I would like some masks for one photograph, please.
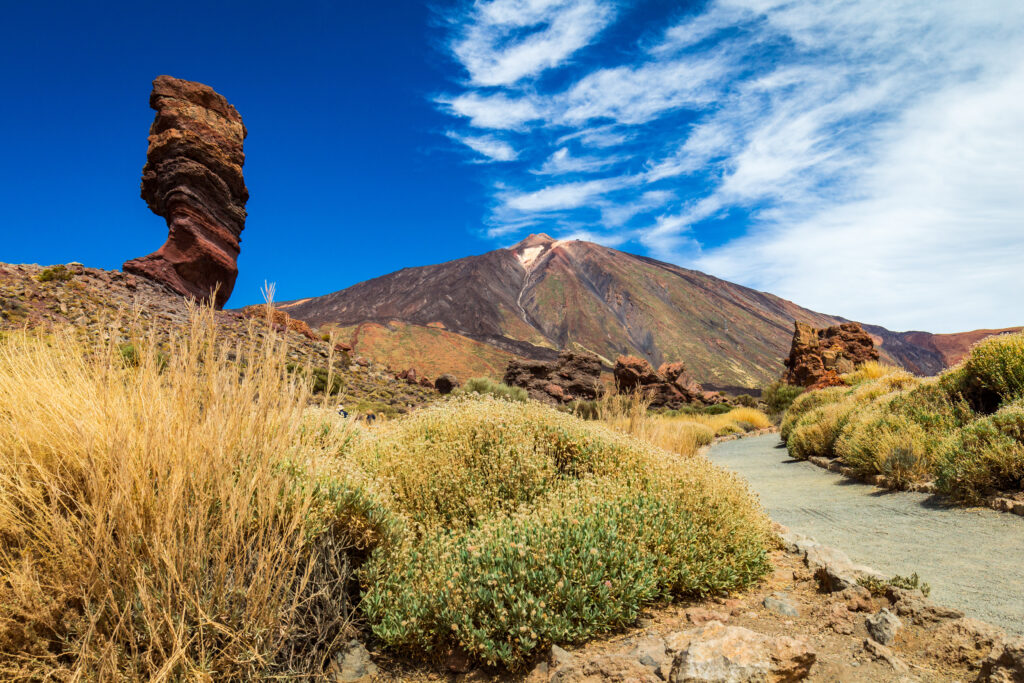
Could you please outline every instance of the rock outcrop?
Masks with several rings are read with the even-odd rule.
[[[503,380],[506,385],[523,387],[531,398],[550,404],[568,403],[574,400],[593,400],[599,396],[601,364],[600,359],[594,354],[570,351],[562,351],[556,360],[551,362],[520,359],[514,359],[509,362]]]
[[[782,380],[793,385],[811,388],[820,388],[841,384],[840,375],[850,372],[863,363],[879,359],[879,354],[870,335],[857,323],[846,323],[822,329],[817,329],[796,321],[789,357],[785,362],[787,369]]]
[[[153,254],[125,262],[124,271],[164,283],[179,294],[213,302],[217,308],[222,308],[232,292],[236,278],[241,233],[244,228],[248,193],[243,177],[245,127],[238,112],[225,98],[206,85],[160,75],[154,81],[149,104],[157,113],[150,130],[147,157],[142,176],[141,195],[153,212],[165,218],[170,232],[166,243]]]
[[[301,334],[308,339],[316,341],[320,339],[304,321],[293,319],[286,312],[264,304],[256,304],[238,309],[240,313],[246,317],[267,320],[280,331],[293,331]]]
[[[701,386],[688,375],[684,362],[663,363],[656,372],[646,360],[632,356],[618,356],[613,373],[619,391],[625,393],[643,392],[651,402],[651,407],[664,407],[675,409],[685,404],[708,404],[722,402],[721,397],[716,393],[704,391]]]

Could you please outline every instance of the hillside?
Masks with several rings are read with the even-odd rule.
[[[360,352],[397,368],[415,366],[428,373],[451,371],[464,377],[501,362],[509,354],[545,359],[570,344],[586,348],[611,361],[621,353],[641,356],[656,366],[663,362],[684,360],[698,381],[717,387],[758,387],[778,377],[791,340],[794,319],[819,327],[835,324],[845,319],[808,310],[784,299],[677,266],[583,241],[557,241],[543,234],[531,236],[512,247],[436,265],[408,268],[326,295],[282,304],[291,315],[315,327],[336,326],[350,331],[372,330],[379,345],[353,335]],[[936,341],[944,336],[925,333],[898,333],[870,324],[865,328],[876,338],[884,360],[902,365],[919,374],[935,374],[950,362]]]
[[[164,344],[170,336],[185,332],[189,324],[189,308],[185,299],[162,284],[128,273],[88,268],[78,264],[45,268],[37,265],[16,265],[0,263],[0,338],[5,331],[26,328],[45,334],[69,327],[90,345],[99,348],[112,342],[126,348],[136,340],[151,335]],[[333,358],[339,400],[352,410],[390,414],[405,413],[412,407],[432,401],[438,396],[433,390],[399,381],[385,368],[363,360],[349,364],[345,353],[332,353],[328,343],[291,329],[279,328],[282,339],[287,345],[287,359],[295,367],[324,372]],[[214,316],[223,342],[232,346],[246,341],[250,326],[255,326],[260,337],[266,320],[236,311],[217,311]]]

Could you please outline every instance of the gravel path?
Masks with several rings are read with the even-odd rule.
[[[1009,632],[1024,635],[1024,517],[984,509],[948,508],[927,494],[888,491],[854,481],[806,462],[791,460],[775,434],[718,443],[709,450],[710,459],[746,478],[774,520],[821,543],[844,550],[854,562],[869,566],[887,574],[908,575],[916,571],[932,588],[931,598],[940,604],[963,610],[968,615],[1000,626]]]

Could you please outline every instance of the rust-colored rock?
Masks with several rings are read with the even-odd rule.
[[[149,104],[157,113],[150,130],[146,164],[143,169],[141,195],[153,212],[165,218],[170,232],[166,243],[153,254],[125,262],[123,270],[163,283],[182,295],[211,301],[221,309],[231,295],[237,275],[237,260],[240,249],[240,236],[245,224],[248,193],[243,177],[245,127],[238,112],[225,98],[206,85],[160,75],[154,81]]]
[[[801,322],[795,322],[795,329],[789,357],[785,362],[787,369],[782,379],[789,384],[812,388],[819,388],[841,384],[840,375],[853,371],[858,366],[868,361],[878,360],[879,355],[871,336],[864,331],[858,323],[847,323],[818,330]]]
[[[646,360],[633,356],[618,356],[614,372],[614,377],[620,390],[628,392],[642,386],[649,386],[665,381]]]
[[[642,392],[650,401],[651,407],[664,407],[675,409],[685,404],[694,403],[714,403],[721,402],[721,398],[716,394],[705,392],[700,385],[689,376],[683,362],[663,363],[657,372],[646,360],[632,356],[618,356],[613,372],[619,391],[625,393]]]
[[[536,400],[551,404],[566,403],[576,400],[592,400],[597,398],[600,392],[600,378],[601,366],[600,359],[593,354],[570,351],[562,351],[556,360],[551,362],[520,359],[509,360],[503,380],[506,385],[523,387],[530,397]]]
[[[258,304],[245,307],[238,311],[245,317],[261,319],[265,321],[269,318],[270,324],[280,331],[291,331],[296,332],[313,341],[318,341],[319,337],[312,331],[308,324],[303,321],[291,318],[285,311],[269,307],[265,304]]]

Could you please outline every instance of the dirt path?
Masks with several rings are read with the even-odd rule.
[[[809,463],[791,460],[775,434],[718,443],[709,452],[710,459],[746,478],[774,520],[825,545],[843,549],[855,562],[867,565],[887,574],[907,575],[916,572],[933,587],[931,597],[937,603],[961,609],[969,616],[995,624],[1012,633],[1024,635],[1024,518],[985,509],[947,508],[927,494],[892,492],[850,480]]]

